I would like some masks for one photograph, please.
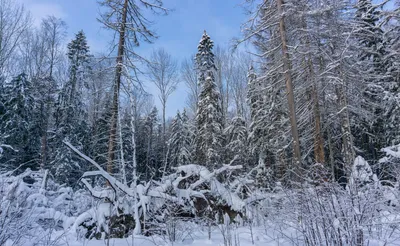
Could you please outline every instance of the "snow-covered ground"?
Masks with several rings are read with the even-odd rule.
[[[155,236],[151,237],[139,236],[133,236],[123,239],[117,239],[103,240],[86,240],[78,239],[70,234],[65,233],[54,235],[47,241],[38,242],[26,240],[21,246],[36,246],[41,245],[64,246],[123,246],[203,246],[207,245],[224,246],[281,246],[304,245],[299,234],[294,231],[288,230],[279,231],[279,228],[274,228],[274,225],[267,228],[260,227],[256,228],[241,227],[231,228],[231,230],[221,227],[213,227],[211,234],[211,239],[208,238],[208,229],[199,227],[194,228],[188,225],[187,231],[181,231],[178,234],[183,236],[174,242],[171,242],[167,237]],[[400,240],[395,239],[387,241],[372,239],[366,239],[363,245],[376,246],[400,245]],[[3,246],[14,246],[10,240]]]
[[[274,245],[286,246],[293,245],[323,245],[332,246],[369,245],[373,246],[386,245],[400,245],[400,185],[384,186],[364,159],[357,157],[354,163],[348,185],[344,187],[334,182],[325,182],[317,186],[310,185],[299,188],[284,188],[280,185],[272,191],[254,189],[246,198],[241,198],[236,191],[237,184],[233,182],[233,188],[216,180],[216,173],[229,167],[224,167],[211,172],[202,167],[191,165],[178,167],[178,173],[173,174],[145,189],[141,184],[136,187],[141,201],[135,203],[123,194],[130,194],[133,189],[111,178],[113,187],[126,189],[125,193],[115,193],[120,195],[119,200],[114,200],[115,208],[103,199],[95,199],[92,195],[107,196],[109,200],[116,199],[103,188],[95,189],[89,186],[91,193],[84,189],[74,189],[56,183],[49,179],[45,183],[48,172],[27,170],[16,176],[11,172],[0,174],[0,246],[76,246],[80,245],[95,246],[100,245],[131,246],[135,245],[150,246],[190,245],[194,246],[215,245],[227,246]],[[208,210],[200,216],[189,216],[185,212],[196,207],[188,194],[202,197],[202,191],[206,194],[215,194],[210,202],[219,202],[228,206]],[[143,219],[139,221],[140,235],[153,235],[132,237],[134,216],[122,218],[120,211],[128,211],[135,204],[139,204],[143,209],[141,214]],[[105,238],[106,235],[129,235],[124,239],[98,240],[86,238]],[[180,181],[189,179],[194,173],[198,180],[191,180],[186,189],[179,185]],[[212,183],[201,190],[195,190],[206,181]],[[187,203],[182,202],[183,197],[187,199]],[[207,187],[212,190],[204,192]],[[226,208],[237,208],[233,211]]]
[[[206,228],[195,228],[188,226],[187,231],[182,230],[179,234],[183,236],[174,242],[171,242],[167,237],[155,236],[151,237],[139,236],[133,236],[123,239],[110,239],[109,244],[108,244],[107,240],[85,240],[79,239],[67,233],[59,234],[55,235],[48,241],[48,245],[61,246],[99,246],[104,245],[127,246],[131,246],[135,245],[140,246],[149,246],[174,245],[178,246],[183,245],[199,246],[210,245],[229,245],[233,246],[262,245],[292,245],[282,238],[276,239],[265,233],[264,229],[259,228],[254,230],[252,236],[249,228],[240,228],[234,229],[230,232],[230,238],[228,234],[224,236],[219,227],[212,228],[211,239],[208,238],[208,232]],[[23,245],[24,246],[44,245],[44,242],[40,243],[26,240]],[[10,241],[4,246],[11,246],[14,244]],[[254,244],[252,242],[252,238],[253,236]]]

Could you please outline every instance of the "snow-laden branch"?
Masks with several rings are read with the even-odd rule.
[[[126,185],[119,181],[108,173],[97,163],[92,159],[81,152],[68,142],[64,142],[68,147],[81,157],[95,166],[98,170],[99,171],[93,171],[85,172],[83,176],[84,177],[101,175],[102,176],[109,181],[110,185],[115,189],[117,189],[125,193],[130,196],[134,196],[133,191]]]
[[[114,191],[110,189],[96,190],[91,186],[87,180],[83,179],[80,181],[85,184],[85,185],[88,189],[92,196],[96,197],[97,198],[107,198],[111,200],[112,202],[115,198],[115,193]]]
[[[386,155],[396,158],[400,158],[400,144],[398,145],[397,145],[389,147],[384,148],[380,151],[382,151],[386,153]]]
[[[216,200],[219,204],[228,206],[231,210],[241,212],[245,207],[246,203],[234,190],[232,186],[228,186],[220,182],[217,177],[222,173],[242,169],[241,165],[232,166],[232,163],[224,165],[218,169],[211,171],[204,166],[192,164],[180,166],[175,168],[175,173],[164,177],[159,181],[151,181],[144,185],[134,182],[131,187],[119,181],[114,177],[108,173],[97,163],[92,159],[81,152],[68,142],[64,142],[69,148],[82,158],[90,163],[98,169],[94,171],[88,171],[83,174],[81,181],[87,188],[93,197],[109,200],[108,206],[115,206],[119,208],[112,211],[120,211],[127,214],[133,213],[136,226],[140,226],[140,222],[141,218],[146,219],[148,213],[164,213],[159,209],[164,209],[170,205],[183,208],[189,206],[193,208],[198,198],[204,200],[209,206],[216,203],[209,203],[210,200]],[[84,178],[94,176],[102,176],[108,181],[111,187],[102,190],[96,189]],[[98,220],[98,216],[93,218],[94,211],[90,210],[78,217],[75,224],[72,227],[73,232],[84,221],[91,219],[101,226],[105,219]],[[198,212],[196,209],[190,209],[194,215]],[[140,228],[138,228],[136,233],[140,233]],[[191,180],[195,177],[195,181]],[[187,185],[181,186],[186,183]]]
[[[211,172],[206,168],[206,167],[194,164],[190,164],[188,165],[182,166],[175,168],[178,172],[183,172],[187,174],[187,177],[193,175],[197,175],[201,178],[200,179],[194,183],[190,185],[190,189],[194,190],[195,189],[199,186],[220,174],[226,171],[231,170],[237,170],[242,168],[242,166],[241,165],[233,166],[228,165],[224,165],[220,168]]]

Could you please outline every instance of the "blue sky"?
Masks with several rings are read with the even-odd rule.
[[[154,20],[154,24],[151,28],[156,31],[159,37],[154,44],[144,44],[138,48],[138,53],[147,57],[154,48],[163,47],[174,57],[180,61],[196,52],[198,42],[205,29],[217,45],[226,46],[231,44],[232,38],[240,36],[240,26],[246,19],[243,9],[240,5],[245,0],[164,0],[164,6],[172,10],[168,16],[149,16],[149,19]],[[24,4],[27,9],[31,11],[32,16],[35,20],[34,25],[40,24],[40,19],[48,15],[53,15],[61,18],[68,24],[68,34],[66,42],[69,42],[77,31],[82,30],[86,33],[92,52],[106,52],[108,48],[108,44],[111,40],[110,35],[101,25],[96,19],[98,16],[99,8],[96,0],[17,0]],[[171,116],[175,115],[176,111],[181,109],[185,106],[186,88],[182,82],[177,91],[171,95],[167,107],[167,115]],[[155,104],[160,108],[155,88],[149,82],[145,82],[146,89],[154,95]]]

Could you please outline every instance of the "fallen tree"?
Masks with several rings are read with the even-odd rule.
[[[78,150],[69,143],[64,143],[78,155],[93,165],[98,170],[85,172],[81,178],[82,182],[94,197],[103,201],[97,210],[93,208],[79,216],[72,227],[72,231],[78,231],[81,226],[91,231],[84,234],[88,237],[121,237],[121,231],[127,232],[131,231],[135,232],[142,232],[144,228],[147,233],[154,230],[150,226],[171,217],[198,218],[204,218],[208,220],[221,220],[226,213],[233,219],[244,211],[246,201],[243,196],[241,186],[252,181],[237,179],[222,183],[222,173],[227,177],[230,172],[241,169],[242,165],[225,164],[212,172],[203,166],[192,164],[175,167],[173,173],[165,176],[159,181],[152,180],[145,183],[133,183],[129,186],[118,180],[107,172],[97,163],[92,159]],[[98,187],[94,188],[86,178],[100,176],[107,180],[109,187],[102,188]],[[115,223],[115,221],[121,222],[121,219],[127,223]],[[118,226],[124,228],[115,228],[111,225]]]

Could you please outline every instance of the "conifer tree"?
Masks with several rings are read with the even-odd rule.
[[[185,108],[181,115],[182,123],[182,137],[181,144],[178,156],[178,162],[180,165],[184,165],[189,164],[192,162],[192,156],[193,148],[192,146],[194,141],[193,140],[192,124],[191,123],[189,117]]]
[[[388,65],[386,73],[387,83],[384,100],[384,125],[385,133],[383,137],[386,146],[392,146],[400,143],[400,129],[398,125],[400,121],[400,2],[398,1],[393,10],[389,11],[385,19],[387,23],[383,43],[387,45],[387,52],[385,57],[385,64]],[[391,21],[393,17],[396,21]]]
[[[162,141],[162,126],[160,123],[158,116],[158,111],[155,106],[150,113],[150,114],[146,116],[144,123],[144,132],[142,136],[146,139],[145,156],[145,160],[139,168],[141,172],[145,174],[145,179],[147,180],[158,175],[159,175],[159,169],[162,165],[162,146],[163,148]]]
[[[41,149],[40,154],[40,165],[42,169],[48,168],[48,139],[49,131],[52,126],[52,114],[55,106],[57,89],[57,84],[53,77],[47,76],[45,77],[36,77],[33,81],[35,101],[36,101],[33,120],[35,121],[40,132],[41,143],[40,146]]]
[[[359,0],[356,6],[355,21],[356,28],[355,35],[358,41],[359,54],[358,58],[362,61],[367,61],[363,64],[368,66],[367,70],[371,79],[382,79],[381,75],[383,75],[387,69],[384,59],[386,52],[383,35],[384,33],[381,27],[380,22],[381,12],[377,9],[379,5],[373,5],[371,0]]]
[[[256,154],[259,160],[265,158],[265,146],[267,139],[265,139],[266,136],[264,128],[265,124],[262,124],[264,118],[266,113],[264,110],[264,100],[262,87],[261,80],[257,80],[257,77],[254,70],[254,67],[251,65],[249,69],[248,76],[248,88],[247,101],[250,107],[250,113],[251,119],[250,130],[249,141],[251,148],[251,153]]]
[[[35,106],[35,100],[33,96],[33,91],[31,82],[27,78],[27,74],[20,74],[9,82],[4,83],[2,95],[3,112],[0,116],[0,136],[3,136],[2,143],[10,146],[12,148],[4,148],[4,152],[0,163],[5,164],[8,170],[13,169],[23,164],[25,168],[29,167],[33,169],[39,169],[39,141],[40,137],[38,128],[33,119],[33,114]]]
[[[196,135],[196,143],[195,158],[197,163],[201,165],[205,165],[211,169],[220,163],[221,159],[222,145],[222,112],[219,92],[215,80],[215,74],[214,55],[212,51],[213,46],[213,42],[205,31],[198,46],[198,51],[196,55],[196,61],[198,76],[198,82],[201,88],[201,91],[199,96],[198,109],[196,117],[196,126],[197,130]]]
[[[53,149],[54,155],[52,168],[54,173],[59,177],[61,182],[74,182],[80,178],[80,174],[84,171],[80,160],[75,157],[71,152],[68,147],[61,142],[66,140],[83,152],[88,145],[84,143],[88,139],[89,127],[87,123],[87,112],[83,100],[83,94],[85,87],[85,81],[90,70],[89,61],[89,48],[83,31],[79,31],[74,38],[68,45],[69,73],[69,80],[62,86],[56,108],[55,119],[56,136],[54,138]]]
[[[384,32],[381,27],[380,22],[381,13],[377,10],[378,6],[373,4],[371,0],[359,0],[356,6],[355,21],[355,35],[357,42],[356,47],[358,51],[357,54],[359,68],[362,75],[364,84],[362,109],[365,112],[359,118],[360,124],[355,126],[362,129],[358,131],[354,131],[356,140],[355,144],[365,151],[364,157],[368,160],[377,160],[380,150],[384,145],[385,140],[382,138],[384,135],[384,106],[383,101],[385,92],[389,84],[385,77],[387,73],[388,65],[385,61],[386,51],[386,45],[384,42]]]
[[[106,101],[105,108],[103,112],[99,112],[101,113],[95,121],[90,131],[90,149],[89,153],[92,158],[104,168],[106,168],[107,159],[106,157],[108,148],[107,147],[109,131],[110,120],[111,116],[111,100],[108,96],[105,101]]]
[[[248,93],[247,98],[250,109],[251,120],[249,128],[249,144],[251,152],[256,158],[261,170],[265,173],[267,168],[276,178],[281,178],[284,174],[288,165],[287,158],[290,152],[288,148],[290,140],[286,137],[286,133],[289,129],[288,118],[288,114],[286,110],[286,102],[284,92],[284,87],[277,79],[277,71],[270,70],[265,64],[262,70],[271,75],[268,77],[257,77],[253,67],[251,66],[248,73]]]
[[[192,138],[189,123],[189,119],[187,115],[186,110],[184,110],[181,115],[178,111],[170,126],[171,130],[171,136],[169,142],[169,149],[170,159],[169,157],[170,166],[175,167],[181,165],[185,165],[190,163],[191,159],[191,146]]]
[[[238,164],[248,168],[247,162],[248,160],[248,147],[247,143],[248,139],[248,133],[245,121],[242,117],[234,117],[231,122],[225,130],[225,138],[227,142],[226,148],[227,156],[227,162],[230,163],[233,159]]]
[[[178,111],[176,115],[173,119],[171,123],[170,128],[171,136],[168,142],[168,148],[169,156],[168,161],[170,165],[174,167],[178,166],[178,160],[177,155],[178,155],[181,143],[182,135],[182,120],[180,112]]]

